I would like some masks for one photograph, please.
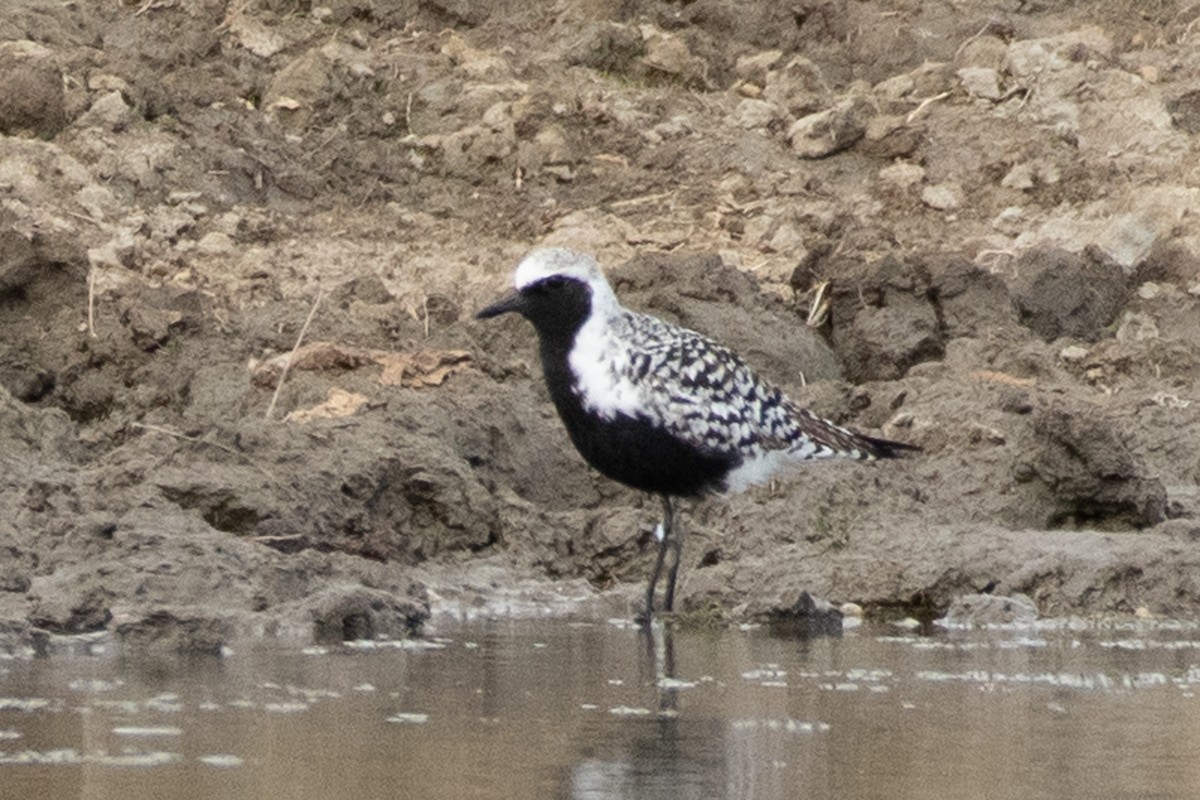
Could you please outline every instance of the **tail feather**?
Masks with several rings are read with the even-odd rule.
[[[869,446],[869,452],[872,457],[882,459],[901,458],[913,452],[920,452],[923,448],[913,444],[858,434],[859,438]]]

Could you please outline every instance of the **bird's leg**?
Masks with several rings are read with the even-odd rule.
[[[669,496],[662,495],[664,517],[658,528],[659,547],[654,566],[650,576],[646,592],[646,600],[644,609],[639,618],[641,622],[649,624],[653,616],[656,586],[661,574],[665,559],[668,544],[673,538],[672,530],[673,524],[673,508]],[[673,581],[669,591],[667,610],[670,610],[673,593]]]
[[[673,552],[673,559],[669,569],[664,609],[669,612],[673,611],[674,598],[683,545],[683,529],[675,526],[673,519],[673,506],[670,498],[664,495],[664,513],[667,518],[672,520],[670,541]]]

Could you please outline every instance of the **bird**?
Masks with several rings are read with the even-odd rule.
[[[655,615],[655,594],[669,549],[672,554],[662,610],[672,613],[684,533],[676,518],[676,500],[740,491],[772,479],[787,468],[818,459],[837,457],[861,460],[896,458],[920,449],[915,445],[869,436],[825,420],[789,399],[780,388],[755,374],[739,355],[704,335],[622,306],[593,255],[557,247],[533,249],[517,264],[511,291],[475,314],[481,320],[515,312],[531,323],[537,335],[544,378],[551,398],[573,444],[586,462],[606,477],[661,498],[662,520],[655,530],[658,547],[639,619],[647,624]]]

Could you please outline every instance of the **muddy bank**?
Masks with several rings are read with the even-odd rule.
[[[189,4],[187,8],[17,5],[0,29],[0,464],[0,618],[14,641],[99,630],[149,646],[210,651],[247,634],[303,641],[412,634],[438,609],[627,610],[649,566],[656,504],[590,473],[568,445],[541,383],[531,332],[516,319],[484,327],[470,315],[501,288],[518,256],[537,242],[596,251],[626,303],[715,336],[823,416],[923,446],[922,456],[899,463],[818,465],[772,487],[690,510],[682,606],[739,619],[775,614],[803,591],[889,613],[937,613],[965,593],[1027,593],[1043,614],[1134,612],[1191,617],[1200,607],[1200,403],[1200,273],[1193,119],[1200,83],[1188,9],[1163,7],[1152,20],[1112,3],[1081,10],[960,4],[951,15],[893,4],[821,3],[784,16],[772,4],[580,2],[544,12],[474,3]],[[304,345],[278,392],[283,363],[304,330]],[[819,290],[828,312],[806,325]]]

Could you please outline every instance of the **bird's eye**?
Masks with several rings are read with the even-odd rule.
[[[541,285],[547,289],[554,290],[562,288],[566,283],[566,278],[558,275],[554,275],[546,278],[541,281]]]

